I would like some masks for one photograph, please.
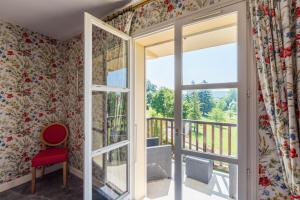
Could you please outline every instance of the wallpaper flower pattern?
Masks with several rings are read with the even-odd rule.
[[[31,159],[39,149],[39,134],[42,127],[49,122],[64,120],[65,107],[63,101],[63,93],[61,89],[64,84],[63,65],[57,46],[57,41],[41,35],[37,33],[31,32],[19,26],[0,21],[0,184],[14,179],[29,173],[31,165]]]
[[[83,148],[84,144],[83,123],[83,108],[84,104],[83,99],[83,78],[84,74],[83,57],[84,51],[82,34],[69,40],[65,41],[60,44],[60,48],[62,52],[62,58],[64,61],[64,72],[66,75],[64,89],[64,100],[66,108],[66,123],[68,126],[70,132],[69,141],[69,146],[70,150],[69,155],[69,162],[71,166],[82,171],[83,167]]]
[[[299,98],[299,69],[300,65],[299,60],[299,38],[300,2],[296,0],[288,1],[281,0],[277,1],[261,0],[250,0],[250,8],[257,69],[259,79],[261,95],[259,99],[265,106],[266,113],[260,113],[260,149],[262,154],[261,161],[274,151],[272,158],[267,159],[269,167],[268,170],[269,174],[261,177],[259,183],[261,187],[268,187],[269,184],[281,184],[280,186],[276,185],[277,194],[270,194],[271,189],[264,189],[261,198],[263,199],[287,197],[287,193],[294,195],[300,195],[300,161],[298,155],[300,151],[299,144],[299,107],[300,103]],[[278,177],[272,174],[273,169],[282,172]],[[263,172],[265,167],[262,162],[260,166]],[[262,132],[265,128],[269,138]],[[285,182],[281,183],[277,180],[282,180]]]
[[[190,13],[217,3],[221,2],[221,0],[156,0],[152,1],[145,5],[136,9],[131,28],[131,32],[133,33],[156,24],[173,19],[179,16]]]

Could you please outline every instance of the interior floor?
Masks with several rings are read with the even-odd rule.
[[[62,180],[62,170],[60,170],[55,172],[48,174],[41,178],[37,178],[36,183],[36,193],[32,194],[31,191],[31,182],[28,182],[19,186],[6,191],[0,193],[0,199],[3,200],[83,200],[83,181],[79,178],[71,174],[69,174],[68,184],[66,188],[63,187]],[[99,196],[100,195],[93,190],[93,199],[107,199]]]

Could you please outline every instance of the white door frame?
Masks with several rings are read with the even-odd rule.
[[[128,147],[128,168],[129,166],[127,183],[128,187],[128,192],[121,196],[119,199],[123,199],[126,198],[131,199],[132,190],[133,190],[131,178],[132,174],[132,168],[133,164],[132,157],[133,150],[132,149],[132,145],[133,117],[132,113],[133,109],[132,98],[133,100],[133,93],[131,89],[133,87],[132,52],[132,40],[130,36],[105,23],[97,18],[85,12],[84,15],[84,134],[85,138],[84,147],[84,200],[92,200],[92,189],[93,185],[92,180],[92,159],[93,157],[127,145]],[[105,85],[93,85],[92,80],[92,29],[93,25],[127,41],[128,41],[129,64],[128,69],[129,71],[127,79],[128,79],[128,87],[126,88],[109,87]],[[128,94],[128,139],[93,151],[92,150],[92,93],[93,91],[112,92],[124,92]]]
[[[248,39],[247,44],[247,61],[244,63],[248,65],[248,72],[250,77],[247,77],[248,83],[248,95],[249,101],[248,111],[249,109],[248,138],[247,146],[248,154],[248,184],[248,195],[249,199],[253,200],[257,199],[257,189],[258,184],[257,177],[258,153],[257,124],[258,126],[257,117],[257,85],[256,83],[257,79],[255,66],[254,61],[252,40],[251,38],[250,29],[251,23],[250,25],[249,17],[244,17],[248,11],[244,11],[243,18],[244,23],[243,26],[247,26],[245,30],[243,30],[246,34]],[[176,20],[191,16],[204,17],[210,15],[214,13],[223,8],[234,6],[238,4],[245,10],[246,8],[246,2],[242,0],[229,0],[198,10],[186,15],[180,16],[175,19],[160,23],[147,28],[145,28],[132,34],[134,40],[171,28],[174,26]],[[145,169],[147,164],[147,159],[145,159]],[[147,156],[146,149],[145,150],[145,156]],[[147,195],[147,186],[145,189]],[[136,142],[142,142],[141,140]],[[145,136],[147,136],[145,131]]]
[[[217,10],[205,16],[197,14],[185,17],[175,21],[175,101],[175,177],[175,200],[182,200],[182,155],[189,155],[214,160],[232,163],[238,165],[238,184],[238,193],[239,197],[238,198],[242,200],[247,199],[247,155],[247,109],[247,90],[248,92],[247,83],[247,43],[246,32],[247,28],[246,17],[246,4],[244,2],[225,7]],[[183,56],[182,47],[182,27],[185,25],[215,17],[224,15],[233,12],[238,12],[238,34],[237,38],[238,48],[237,52],[238,54],[238,79],[236,83],[216,84],[205,84],[183,85],[182,80],[182,54]],[[215,154],[203,152],[199,152],[182,149],[182,92],[183,90],[204,89],[208,89],[221,88],[238,88],[238,158],[235,158],[227,156],[220,156]]]

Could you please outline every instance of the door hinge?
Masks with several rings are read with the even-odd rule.
[[[179,135],[179,129],[177,127],[175,130],[175,135]]]
[[[251,175],[251,171],[250,168],[247,168],[247,176],[250,176]]]
[[[249,88],[247,91],[247,97],[250,97],[251,94]]]

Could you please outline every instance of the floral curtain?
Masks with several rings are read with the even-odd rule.
[[[300,114],[299,110],[300,102],[300,60],[299,56],[300,38],[300,0],[249,0],[252,28],[255,51],[256,64],[261,94],[260,100],[263,101],[267,114],[265,117],[270,125],[271,131],[270,137],[275,141],[277,151],[280,163],[276,163],[282,168],[283,178],[291,195],[300,195],[300,185],[299,132],[299,121]]]

